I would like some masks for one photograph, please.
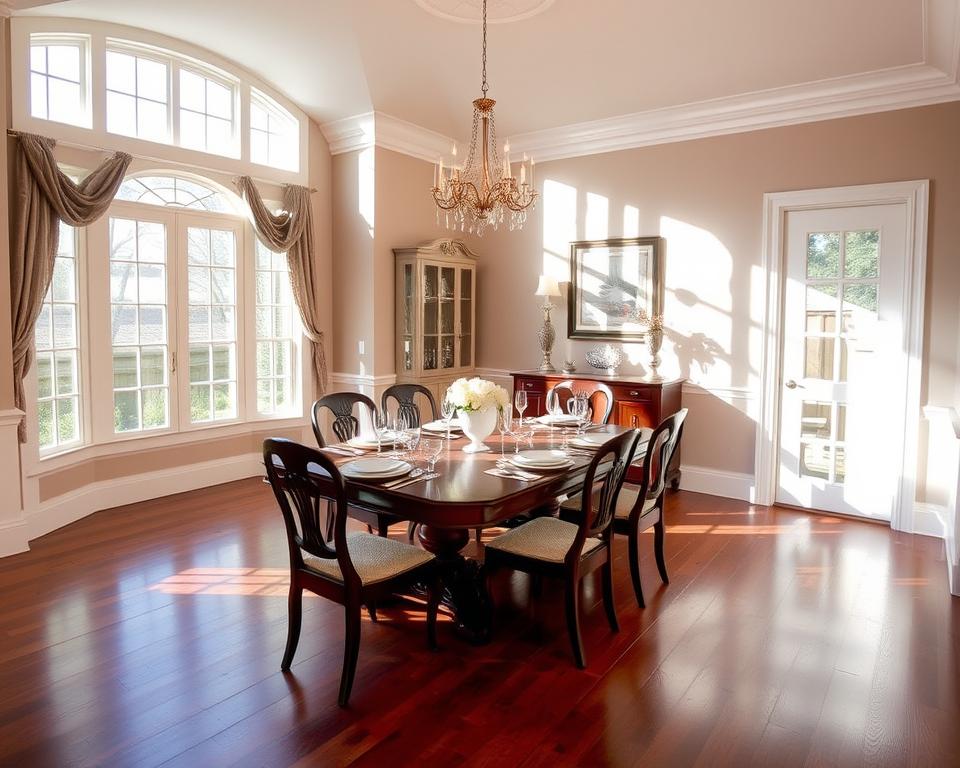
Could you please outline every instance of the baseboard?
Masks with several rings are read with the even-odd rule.
[[[939,505],[917,502],[914,506],[912,533],[917,534],[931,536],[944,539],[947,531],[945,519],[946,515],[946,508]]]
[[[719,470],[682,464],[680,488],[684,490],[752,502],[754,498],[755,480],[753,475]]]
[[[41,503],[38,509],[27,512],[24,525],[26,540],[30,541],[98,511],[259,475],[263,473],[262,456],[256,452],[191,465],[155,471],[111,480],[99,481]]]
[[[29,550],[26,522],[22,520],[14,522],[0,525],[0,558],[25,552]]]

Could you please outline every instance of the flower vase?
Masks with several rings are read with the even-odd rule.
[[[647,343],[650,356],[649,364],[650,366],[650,372],[649,379],[655,381],[664,379],[658,372],[658,368],[661,363],[661,359],[659,354],[662,344],[663,330],[657,330],[649,330],[647,333]]]
[[[488,407],[477,411],[467,411],[461,410],[459,414],[459,423],[465,435],[470,441],[462,450],[468,453],[477,453],[491,450],[483,441],[492,434],[496,427],[498,414],[497,409],[492,407]]]

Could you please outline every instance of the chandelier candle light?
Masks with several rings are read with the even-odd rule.
[[[533,207],[538,196],[534,188],[534,162],[524,154],[520,167],[519,180],[512,175],[509,144],[505,144],[502,165],[498,150],[494,117],[495,100],[487,97],[488,86],[486,72],[487,19],[487,0],[482,1],[482,97],[473,101],[474,106],[472,132],[468,156],[462,170],[455,165],[445,171],[442,158],[438,162],[435,173],[435,182],[432,192],[439,213],[444,210],[447,227],[482,235],[485,228],[490,225],[495,229],[507,219],[510,230],[521,228],[526,220],[527,211]],[[456,162],[456,146],[452,153]]]
[[[556,371],[551,361],[551,352],[555,339],[555,330],[550,317],[553,305],[550,299],[561,295],[557,281],[551,277],[541,275],[535,296],[544,297],[544,302],[541,308],[543,312],[543,326],[538,332],[538,338],[543,356],[539,370],[543,372],[552,372]]]

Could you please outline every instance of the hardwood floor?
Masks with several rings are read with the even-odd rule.
[[[0,765],[7,766],[431,765],[802,766],[944,766],[960,764],[960,603],[947,592],[941,541],[894,533],[878,525],[680,492],[667,498],[669,586],[659,583],[652,551],[652,533],[644,536],[642,569],[648,608],[638,610],[630,587],[624,538],[616,540],[615,585],[621,632],[612,635],[602,610],[598,577],[586,581],[582,625],[589,669],[574,668],[564,625],[561,585],[545,582],[541,597],[531,607],[527,577],[503,573],[495,585],[498,607],[495,640],[476,648],[456,638],[442,616],[439,653],[426,650],[422,606],[405,600],[381,608],[378,625],[364,619],[359,667],[349,711],[336,706],[343,636],[341,607],[305,596],[303,633],[291,676],[278,671],[286,634],[286,551],[280,516],[268,489],[254,479],[96,514],[35,542],[32,552],[0,560]]]

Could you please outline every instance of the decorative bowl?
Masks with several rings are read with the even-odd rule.
[[[622,360],[622,354],[620,350],[608,344],[608,345],[601,346],[587,352],[586,359],[589,365],[596,369],[605,370],[608,375],[614,375]]]

